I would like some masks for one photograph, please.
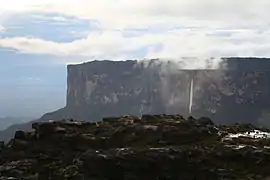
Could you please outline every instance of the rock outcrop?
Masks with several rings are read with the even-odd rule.
[[[95,123],[83,122],[71,120],[54,121],[32,124],[34,132],[17,131],[13,139],[0,150],[0,179],[13,179],[44,180],[53,179],[57,180],[66,179],[78,180],[93,179],[98,180],[108,179],[143,180],[149,179],[192,180],[217,179],[238,180],[243,179],[265,180],[270,177],[270,133],[269,129],[259,129],[249,124],[216,125],[208,118],[195,119],[191,117],[187,120],[179,115],[145,115],[141,118],[132,116],[104,118],[102,122]]]

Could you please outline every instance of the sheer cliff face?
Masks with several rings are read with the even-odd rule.
[[[216,123],[233,123],[237,122],[250,123],[257,125],[262,125],[270,127],[270,63],[270,59],[246,58],[227,58],[222,61],[225,65],[226,69],[204,70],[184,70],[179,64],[171,63],[162,63],[158,60],[154,60],[146,62],[128,61],[97,61],[76,65],[68,65],[68,76],[67,103],[65,107],[57,111],[45,114],[40,120],[58,120],[64,118],[72,118],[80,120],[93,121],[101,120],[102,117],[113,116],[119,116],[128,114],[132,115],[153,114],[173,114],[177,113],[186,116],[190,115],[189,113],[190,101],[192,104],[192,111],[191,115],[196,117],[205,116],[212,118]],[[0,134],[0,138],[5,140],[11,137],[15,130],[22,129],[26,130],[31,128],[31,123],[23,125],[13,126]],[[192,78],[193,80],[193,93],[190,93]],[[194,95],[191,102],[190,100],[190,94]],[[205,67],[209,67],[207,63]]]
[[[125,61],[121,62],[105,61],[96,61],[94,62],[72,66],[68,66],[68,79],[67,102],[66,108],[72,111],[76,110],[75,114],[80,118],[95,118],[99,119],[104,116],[114,116],[126,114],[139,115],[147,113],[151,114],[168,113],[187,112],[189,97],[189,88],[188,90],[190,76],[188,71],[176,71],[172,72],[168,66],[164,69],[164,65],[153,62],[148,64],[144,63],[139,63],[135,61]]]
[[[176,113],[188,115],[190,102],[192,103],[192,115],[197,116],[207,116],[212,118],[218,122],[248,122],[255,123],[262,121],[262,117],[267,116],[270,105],[268,102],[270,91],[270,74],[268,70],[270,64],[268,59],[245,59],[232,58],[224,60],[228,67],[227,70],[216,69],[214,70],[185,70],[175,66],[175,64],[165,63],[154,60],[147,63],[140,63],[136,61],[97,61],[76,65],[68,65],[68,79],[67,104],[60,114],[65,115],[60,117],[70,117],[85,120],[99,120],[105,116],[117,116],[125,114],[138,115],[145,114]],[[192,79],[194,80],[193,95],[192,101],[190,100],[190,84]]]
[[[269,104],[270,92],[270,80],[269,82],[270,75],[270,71],[249,71],[234,70],[222,71],[217,70],[213,71],[200,71],[196,77],[206,79],[219,76],[220,78],[204,83],[199,79],[195,80],[195,88],[194,97],[197,98],[195,101],[193,114],[200,116],[207,116],[213,118],[215,121],[223,123],[231,123],[240,122],[257,124],[258,123],[261,125],[266,125],[267,119],[262,119],[262,116],[269,112],[270,102]]]

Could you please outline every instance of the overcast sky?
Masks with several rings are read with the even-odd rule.
[[[195,56],[199,57],[212,56],[250,56],[269,57],[270,53],[270,0],[264,0],[98,0],[0,0],[0,57],[1,61],[0,72],[0,116],[29,114],[38,115],[62,107],[65,103],[66,81],[66,63],[76,63],[96,59],[110,59],[114,60],[125,59],[156,58],[175,58],[183,56]]]

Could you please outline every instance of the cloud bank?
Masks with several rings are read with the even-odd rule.
[[[43,38],[25,36],[0,38],[0,47],[13,49],[23,53],[52,55],[71,61],[79,61],[82,59],[113,59],[152,58],[175,58],[185,56],[206,56],[210,57],[215,56],[270,56],[270,30],[269,32],[270,24],[269,20],[270,12],[270,1],[266,0],[262,0],[258,1],[254,0],[206,0],[202,1],[196,0],[170,0],[169,2],[165,0],[132,0],[128,1],[124,0],[105,0],[101,1],[81,0],[27,0],[20,2],[13,0],[7,1],[3,1],[4,6],[0,8],[0,14],[6,14],[6,17],[15,16],[16,13],[56,13],[60,15],[53,17],[54,20],[69,21],[62,16],[70,16],[85,20],[94,21],[99,24],[98,29],[87,29],[84,31],[85,37],[68,42],[57,42]]]

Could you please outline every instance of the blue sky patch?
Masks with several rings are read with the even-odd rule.
[[[7,30],[0,32],[0,37],[4,38],[7,37],[33,37],[58,42],[70,42],[79,39],[83,38],[93,30],[99,30],[99,23],[93,20],[93,21],[76,18],[77,17],[65,16],[60,14],[56,14],[52,13],[48,14],[34,13],[36,14],[26,14],[14,16],[11,17],[4,22],[3,25]]]
[[[62,107],[65,105],[66,89],[66,66],[63,64],[54,64],[58,60],[53,57],[42,55],[19,54],[13,51],[4,49],[0,49],[0,58],[2,63],[0,67],[1,76],[0,77],[0,103],[0,116],[38,116],[42,114]]]

